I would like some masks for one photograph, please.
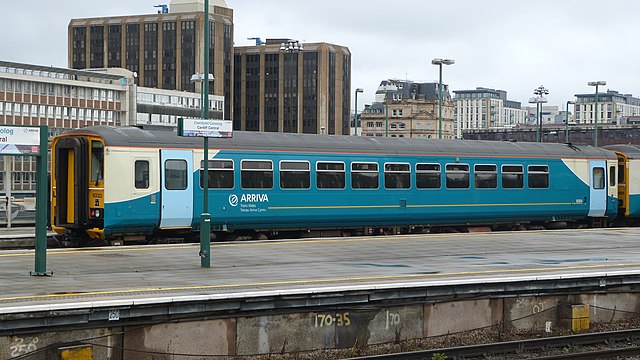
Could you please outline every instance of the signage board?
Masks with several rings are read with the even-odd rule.
[[[0,155],[39,155],[40,151],[40,127],[1,126],[0,127]]]
[[[200,119],[179,119],[178,124],[178,135],[188,137],[200,137],[223,138],[231,138],[233,135],[233,128],[232,121],[224,120]]]

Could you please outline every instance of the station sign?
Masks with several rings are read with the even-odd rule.
[[[200,119],[178,119],[178,136],[191,137],[200,137],[223,138],[232,138],[233,134],[233,128],[232,121],[224,120]]]
[[[39,155],[40,151],[40,127],[5,126],[0,126],[0,155]]]

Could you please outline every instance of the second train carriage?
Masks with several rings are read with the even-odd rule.
[[[235,132],[233,139],[209,139],[209,209],[213,231],[268,234],[283,231],[310,231],[320,229],[360,230],[364,228],[419,227],[530,222],[611,220],[617,215],[616,154],[603,149],[556,144],[408,139],[244,132]],[[155,236],[187,236],[197,229],[203,208],[203,152],[201,139],[179,137],[172,131],[150,131],[137,128],[89,127],[64,134],[53,140],[52,178],[52,222],[54,230],[70,239],[89,237],[102,240],[147,240]]]
[[[619,215],[627,219],[637,220],[640,216],[640,145],[610,145],[603,148],[613,151],[618,156],[618,181]]]

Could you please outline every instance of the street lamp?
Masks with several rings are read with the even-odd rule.
[[[439,130],[438,134],[440,139],[442,139],[442,65],[451,65],[455,63],[455,61],[451,59],[446,59],[434,58],[431,63],[439,66],[439,124],[438,128]]]
[[[569,143],[569,132],[568,128],[569,116],[569,105],[574,104],[576,103],[573,101],[567,101],[566,104],[566,111],[565,116],[566,114],[565,121],[565,143]]]
[[[388,103],[388,91],[385,87],[385,137],[388,137],[389,125],[389,119],[388,114],[389,110]]]
[[[361,88],[356,88],[355,93],[355,108],[354,112],[355,114],[354,118],[355,128],[355,134],[357,137],[358,133],[358,120],[357,105],[358,93],[363,93],[364,90]]]
[[[594,136],[594,146],[598,147],[598,87],[601,85],[606,85],[606,81],[596,81],[592,82],[588,82],[588,86],[595,86],[595,117]]]
[[[287,59],[286,54],[290,54],[289,59],[290,57],[289,63],[293,62],[293,56],[299,52],[304,50],[303,45],[297,40],[291,40],[291,39],[286,42],[281,43],[280,51],[285,53],[285,62],[284,69],[286,78],[287,72],[287,68],[291,67],[291,63],[288,67],[287,64]],[[293,111],[294,104],[293,103],[293,87],[294,80],[292,78],[291,81],[287,87],[288,93],[288,97],[289,109],[288,113],[289,117],[289,128],[293,127],[294,122],[293,117],[294,112]],[[283,125],[283,131],[287,133],[287,127]],[[297,73],[297,62],[293,66]],[[298,127],[296,122],[295,131],[291,132],[297,132]],[[290,72],[288,77],[292,77],[293,72]],[[284,122],[284,108],[283,110],[283,124]],[[297,82],[297,75],[295,78],[295,82]],[[285,81],[285,85],[288,83]],[[297,85],[296,90],[297,92]]]
[[[549,91],[541,85],[533,91],[534,95],[537,95],[536,101],[537,105],[537,111],[538,115],[537,115],[536,138],[536,142],[541,142],[542,134],[542,104],[547,102],[546,98],[544,98],[544,95],[548,95]],[[539,111],[538,109],[539,106]]]

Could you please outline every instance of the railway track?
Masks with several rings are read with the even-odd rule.
[[[527,359],[602,359],[617,358],[624,356],[640,355],[640,329],[573,335],[497,343],[418,351],[391,354],[367,356],[352,358],[350,360],[421,360],[444,359],[485,359],[492,356],[510,358],[519,357],[526,353],[528,354]],[[599,349],[591,349],[595,346]]]

